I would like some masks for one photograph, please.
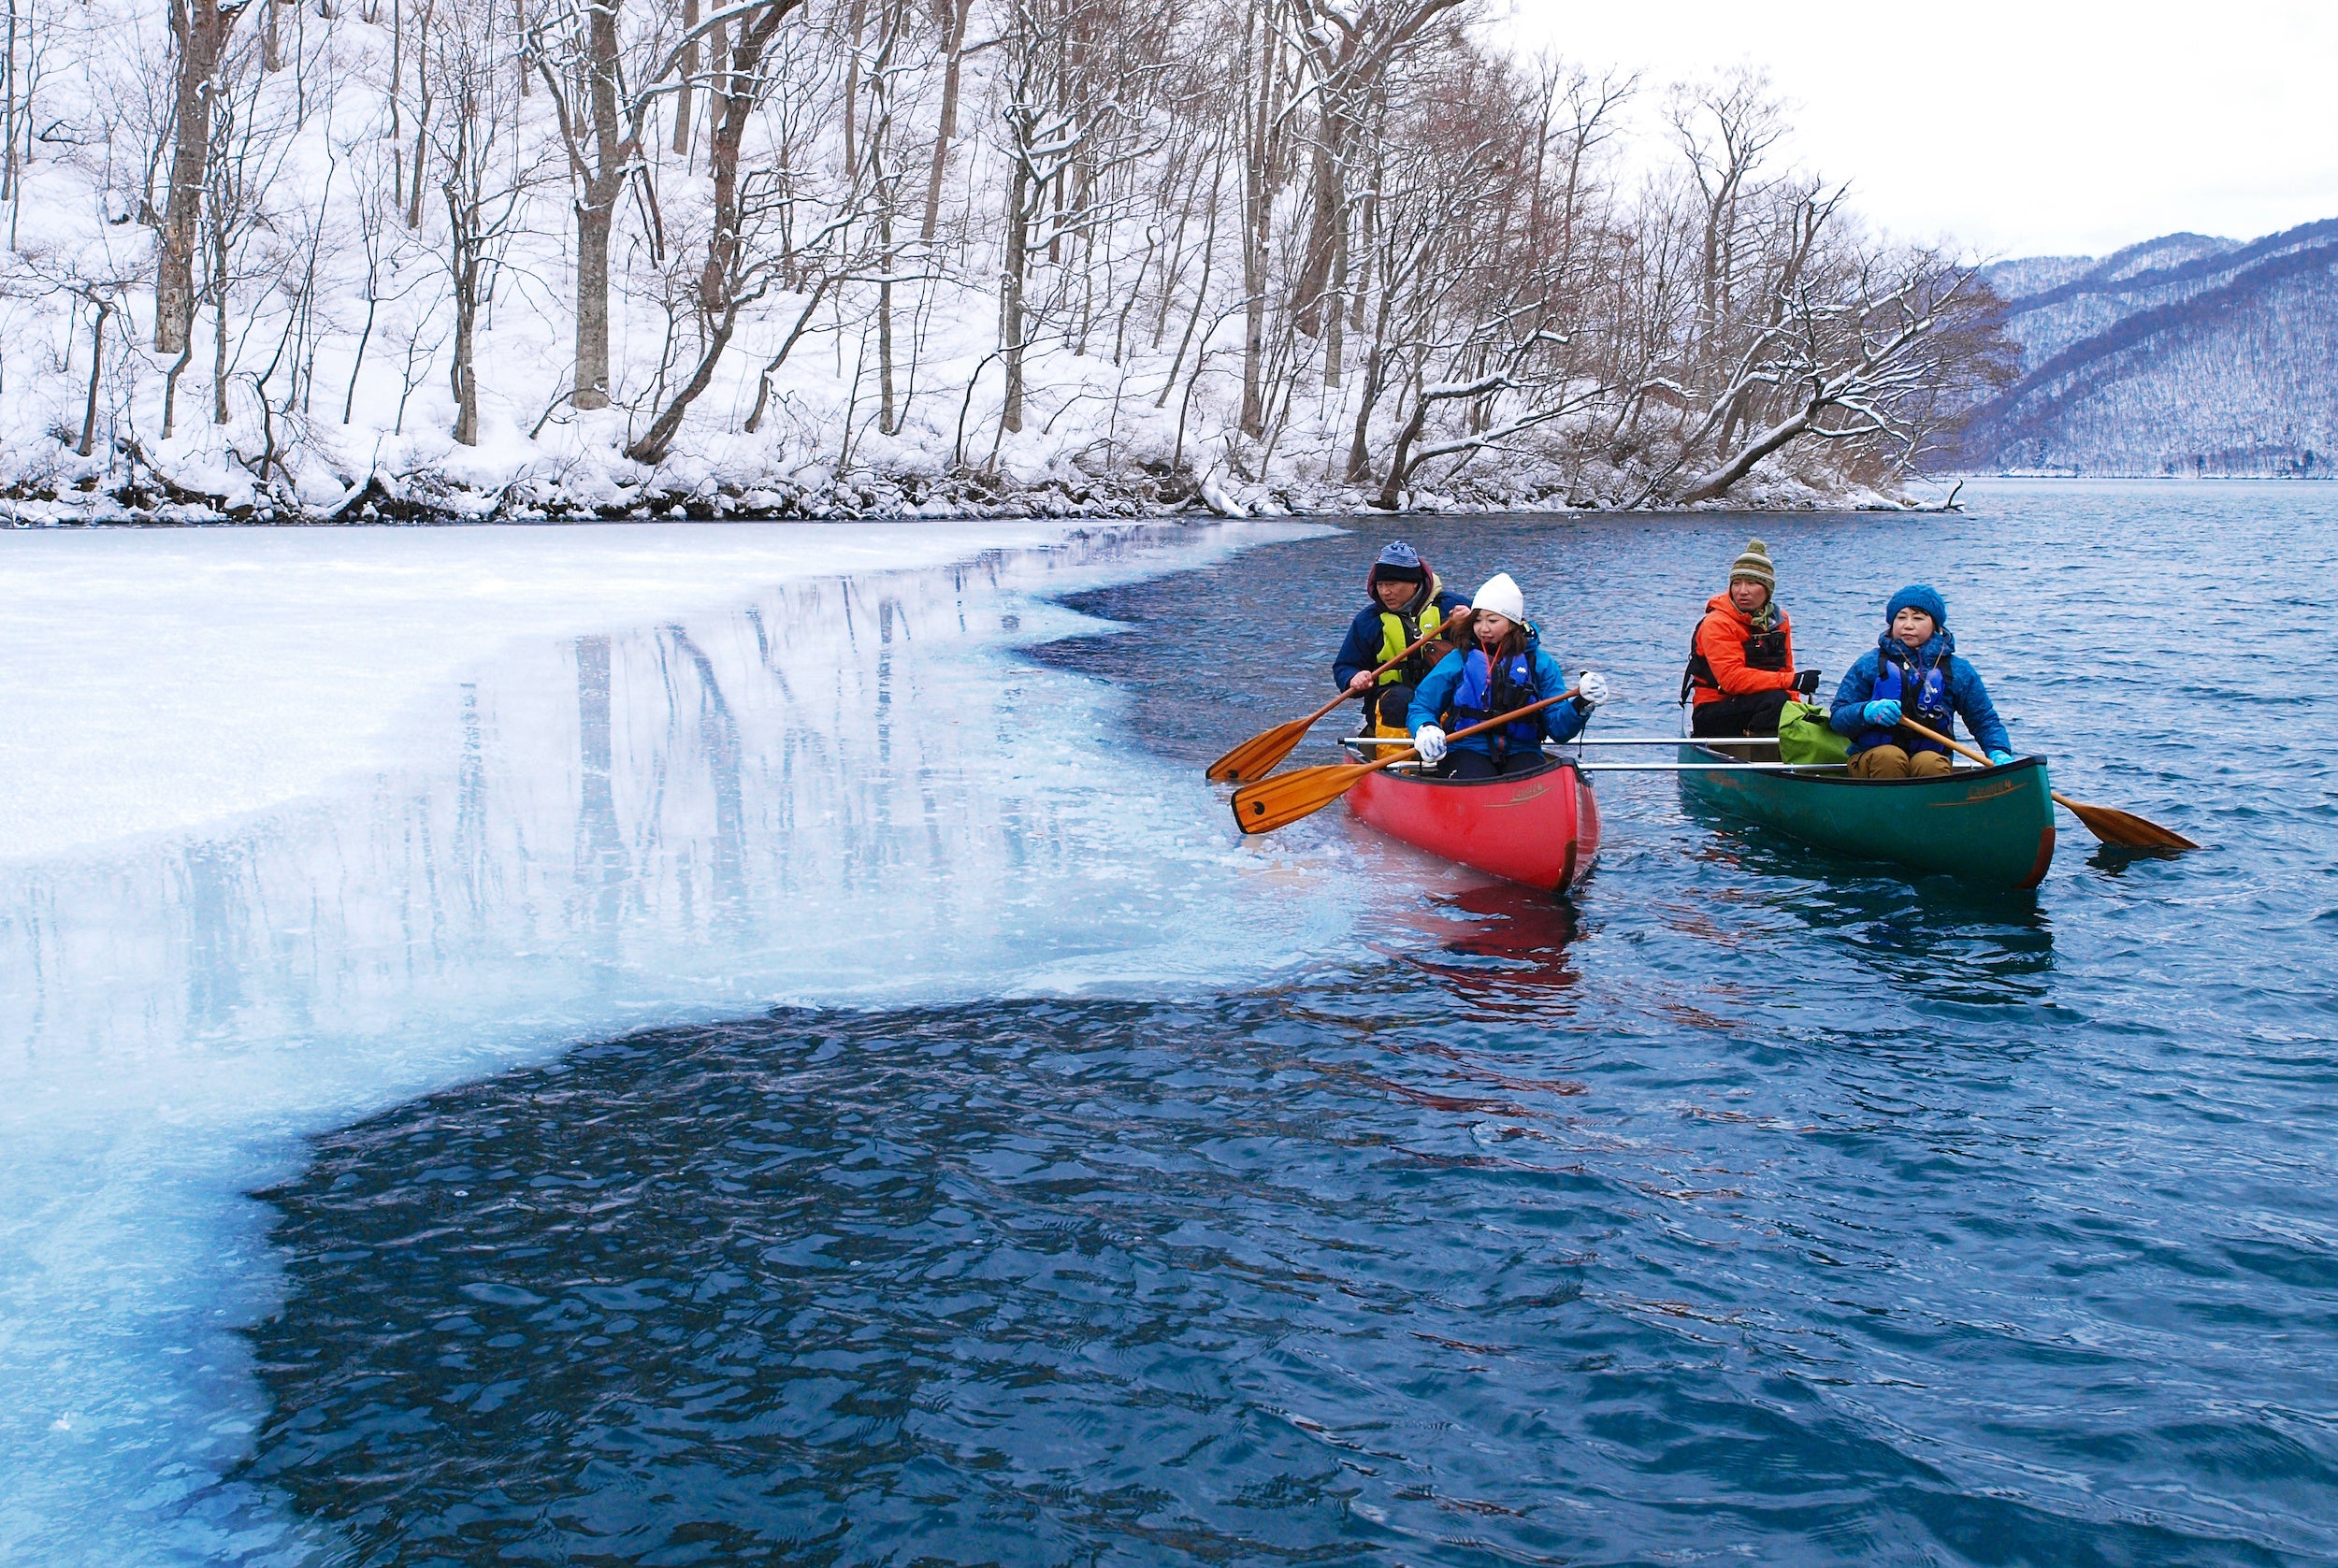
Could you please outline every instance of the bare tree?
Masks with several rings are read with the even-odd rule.
[[[480,317],[492,294],[499,247],[512,231],[536,172],[531,160],[512,158],[508,145],[518,124],[520,73],[515,67],[520,42],[514,11],[498,0],[439,0],[440,16],[420,67],[433,81],[441,109],[429,133],[439,191],[446,216],[445,257],[455,311],[449,381],[456,410],[451,435],[459,445],[478,444],[480,403],[476,344]]]
[[[706,151],[714,194],[712,220],[696,299],[706,327],[705,344],[693,373],[627,452],[636,461],[654,465],[665,458],[689,408],[705,392],[740,324],[743,311],[768,292],[775,276],[776,258],[758,252],[755,230],[787,195],[784,181],[751,172],[743,183],[742,152],[758,107],[773,85],[762,64],[774,36],[801,0],[766,0],[758,6],[733,8],[738,33],[713,92],[714,124]]]
[[[203,199],[210,169],[209,141],[216,80],[228,38],[251,0],[223,6],[216,0],[169,0],[169,27],[175,44],[173,116],[174,146],[157,253],[154,347],[159,353],[179,353],[186,348],[195,301],[194,259],[199,240]]]

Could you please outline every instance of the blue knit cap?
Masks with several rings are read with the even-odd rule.
[[[1378,555],[1375,566],[1404,569],[1418,573],[1422,570],[1422,560],[1415,548],[1404,540],[1395,540],[1388,544]]]
[[[1885,619],[1887,624],[1894,619],[1902,609],[1912,608],[1928,615],[1934,621],[1936,629],[1946,627],[1946,608],[1942,597],[1929,585],[1918,583],[1904,587],[1893,596],[1886,607]]]

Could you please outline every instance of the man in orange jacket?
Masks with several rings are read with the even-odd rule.
[[[1728,591],[1712,597],[1694,635],[1680,700],[1695,699],[1691,729],[1696,737],[1775,735],[1782,707],[1797,693],[1807,697],[1816,691],[1819,670],[1795,670],[1790,620],[1774,600],[1775,570],[1764,542],[1756,538],[1732,564]]]

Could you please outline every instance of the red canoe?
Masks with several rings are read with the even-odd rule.
[[[1523,778],[1461,782],[1380,772],[1362,778],[1348,793],[1349,806],[1359,820],[1412,845],[1502,878],[1540,889],[1563,894],[1588,876],[1599,844],[1599,821],[1592,785],[1569,761]]]

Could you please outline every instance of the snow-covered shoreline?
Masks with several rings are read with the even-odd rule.
[[[1694,504],[1612,508],[1595,496],[1556,495],[1488,483],[1411,495],[1394,511],[1382,508],[1367,489],[1324,484],[1247,484],[1215,477],[1201,481],[1140,474],[1127,479],[1079,476],[1017,484],[989,475],[934,480],[914,476],[857,475],[817,485],[731,482],[689,489],[643,484],[605,487],[584,494],[525,481],[492,489],[463,488],[435,477],[394,485],[378,475],[334,505],[305,511],[260,493],[238,501],[140,487],[0,498],[0,527],[244,525],[305,527],[692,522],[816,522],[1193,521],[1280,517],[1324,519],[1463,513],[1535,513],[1916,510],[1912,495],[1856,486],[1829,492],[1790,480],[1750,483],[1725,498]]]

